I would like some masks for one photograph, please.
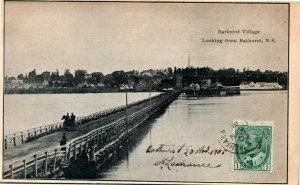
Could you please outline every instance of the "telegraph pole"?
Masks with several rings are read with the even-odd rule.
[[[151,93],[152,89],[150,85],[149,98],[150,108],[149,106],[150,110],[149,116],[151,116]]]
[[[126,94],[126,135],[128,135],[128,95],[127,88],[125,85],[126,92],[125,90]]]

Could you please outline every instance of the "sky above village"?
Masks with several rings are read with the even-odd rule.
[[[73,71],[77,69],[85,69],[89,72],[101,71],[105,74],[118,70],[132,70],[157,69],[171,67],[186,67],[189,53],[192,66],[201,67],[207,66],[216,69],[233,67],[241,70],[244,68],[265,70],[288,71],[288,5],[284,4],[236,4],[178,3],[115,3],[93,2],[17,2],[5,1],[5,75],[14,76],[20,73],[24,74],[36,69],[38,73],[45,71],[54,71],[58,69],[61,73],[66,69]],[[240,38],[247,39],[262,39],[271,38],[275,39],[276,43],[239,43]],[[203,39],[236,39],[238,43],[217,43],[203,42]],[[240,30],[240,34],[219,34],[217,30]],[[241,34],[242,29],[260,30],[260,34]]]

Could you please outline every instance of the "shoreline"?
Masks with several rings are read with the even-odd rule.
[[[79,88],[57,88],[53,89],[45,88],[43,89],[4,89],[4,94],[78,94],[97,93],[124,93],[125,91],[126,90],[110,89],[103,89],[87,88],[81,89],[83,88],[77,89]],[[150,92],[147,90],[139,90],[141,91],[135,90],[129,90],[127,91],[132,93],[146,92]],[[151,92],[163,92],[161,91],[157,91],[152,90]]]
[[[4,89],[4,95],[13,94],[80,94],[99,93],[124,93],[125,91],[126,90],[110,89],[97,89],[91,88],[81,89],[65,88],[62,88],[58,89]],[[240,91],[288,91],[288,89],[240,89]],[[148,90],[128,90],[129,93],[134,93],[149,92]],[[153,90],[150,92],[163,92],[165,91],[159,90]]]

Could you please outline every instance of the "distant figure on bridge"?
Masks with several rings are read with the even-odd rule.
[[[63,115],[62,120],[64,120],[63,125],[64,128],[69,128],[70,126],[70,117],[68,112],[67,115]]]
[[[89,146],[88,151],[88,160],[91,161],[95,161],[94,150],[95,149],[91,146]]]
[[[71,122],[72,126],[75,126],[75,121],[76,117],[72,112],[71,115]]]
[[[60,145],[65,145],[67,142],[66,134],[64,132],[60,142]]]

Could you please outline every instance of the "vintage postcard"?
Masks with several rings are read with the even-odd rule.
[[[137,183],[276,184],[297,184],[298,145],[299,141],[295,111],[300,104],[294,93],[299,89],[294,51],[297,29],[293,5],[287,2],[276,3],[264,2],[166,2],[128,1],[124,2],[86,1],[3,1],[3,115],[1,169],[1,182],[52,183]]]

